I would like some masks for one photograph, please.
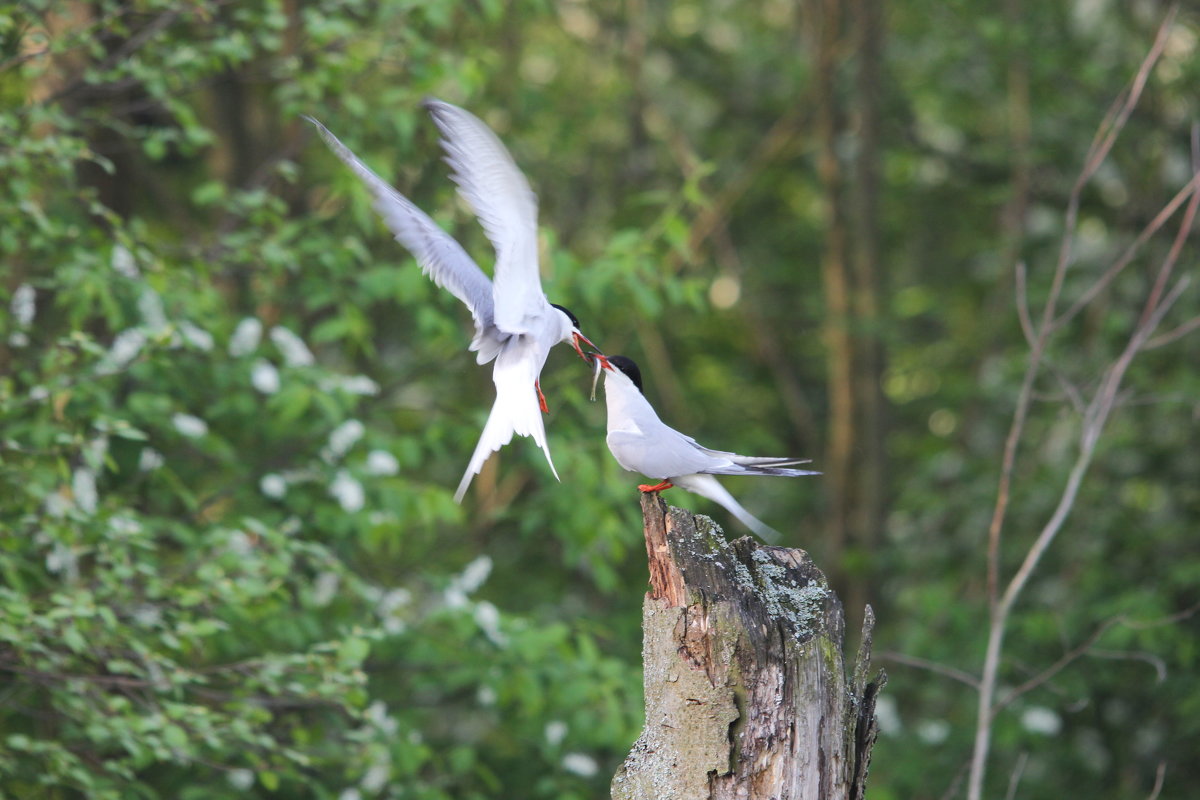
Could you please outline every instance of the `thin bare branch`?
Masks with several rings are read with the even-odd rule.
[[[1021,696],[1047,682],[1069,665],[1087,653],[1103,635],[1114,627],[1125,622],[1125,617],[1115,617],[1104,622],[1081,643],[1067,652],[1046,669],[1013,689],[994,705],[992,712],[992,718]]]
[[[1166,761],[1159,762],[1156,773],[1155,783],[1147,800],[1157,800],[1162,790],[1165,781]]]
[[[1007,792],[1006,790],[1005,800],[1014,800],[1019,783],[1028,761],[1028,752],[1023,751],[1019,756],[1016,764],[1010,777]]]
[[[1052,308],[1056,307],[1065,274],[1071,262],[1074,237],[1082,191],[1095,172],[1107,157],[1119,135],[1123,130],[1133,109],[1139,101],[1149,75],[1164,49],[1178,9],[1176,4],[1170,8],[1158,30],[1153,44],[1140,66],[1123,101],[1115,103],[1099,126],[1082,169],[1073,187],[1069,198],[1064,227],[1064,233],[1053,282],[1048,296],[1046,313],[1042,316],[1047,321],[1054,319]],[[1045,335],[1050,332],[1045,323],[1039,333]]]
[[[1154,628],[1177,623],[1193,616],[1200,611],[1200,602],[1190,607],[1170,615],[1158,619],[1141,621],[1126,621],[1125,626],[1135,630],[1142,630]]]
[[[1162,334],[1147,340],[1142,349],[1147,350],[1155,349],[1177,341],[1200,327],[1200,317],[1195,317]]]
[[[1156,683],[1160,684],[1165,681],[1168,675],[1168,670],[1164,660],[1146,651],[1115,651],[1094,649],[1086,655],[1093,657],[1115,660],[1123,660],[1140,661],[1151,665],[1156,673]]]
[[[935,662],[893,651],[886,651],[878,654],[877,658],[887,661],[928,671],[951,679],[964,684],[974,689],[979,690],[979,679],[964,671]]]
[[[1058,301],[1069,266],[1082,189],[1107,156],[1141,95],[1149,76],[1165,45],[1179,6],[1172,5],[1160,26],[1153,44],[1137,72],[1123,103],[1108,115],[1098,129],[1084,167],[1072,189],[1067,208],[1063,239],[1055,271],[1025,372],[1003,454],[996,502],[988,532],[987,581],[989,608],[989,628],[979,692],[974,745],[969,769],[967,800],[981,800],[991,739],[992,711],[1007,620],[1014,603],[1043,554],[1061,528],[1073,505],[1095,449],[1096,436],[1110,412],[1112,398],[1128,365],[1130,346],[1140,347],[1158,322],[1137,326],[1123,355],[1108,373],[1109,389],[1100,408],[1095,397],[1088,411],[1103,411],[1085,418],[1079,456],[1070,473],[1058,506],[1002,595],[998,597],[1000,539],[1009,501],[1017,446],[1025,426],[1033,388],[1050,335],[1054,332]],[[1194,193],[1196,179],[1188,183]]]
[[[1057,330],[1072,319],[1098,295],[1131,262],[1145,242],[1149,240],[1178,209],[1183,202],[1193,197],[1200,186],[1200,172],[1189,181],[1139,234],[1118,260],[1111,265],[1064,313],[1053,321],[1053,329]]]
[[[1018,316],[1026,341],[1032,349],[1036,340],[1036,336],[1030,316],[1027,291],[1027,270],[1024,261],[1019,261],[1016,265],[1015,273],[1016,285],[1016,301]]]

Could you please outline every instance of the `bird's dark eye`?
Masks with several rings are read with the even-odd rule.
[[[561,305],[552,303],[551,306],[563,312],[568,317],[572,324],[576,329],[580,329],[579,321],[577,317],[568,309]]]

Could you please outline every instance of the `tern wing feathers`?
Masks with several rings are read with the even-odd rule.
[[[442,101],[430,98],[423,102],[442,134],[442,145],[455,182],[463,198],[470,204],[496,251],[493,292],[496,324],[505,333],[529,332],[531,325],[525,318],[545,313],[548,303],[541,287],[537,255],[537,198],[505,147],[488,126],[471,113]]]
[[[685,437],[664,424],[659,428],[639,432],[616,430],[607,433],[606,440],[610,450],[621,466],[651,478],[662,479],[703,471],[722,462],[704,453]]]
[[[314,118],[305,116],[313,124],[331,151],[359,177],[371,192],[374,207],[396,239],[415,256],[423,272],[439,286],[447,289],[467,306],[475,320],[476,336],[470,350],[480,350],[479,361],[484,363],[494,357],[498,351],[497,333],[494,329],[494,307],[491,281],[456,241],[414,204],[383,180],[323,125]]]
[[[692,439],[663,424],[650,435],[642,432],[614,431],[609,433],[607,439],[610,448],[623,466],[653,478],[667,479],[694,473],[796,477],[820,473],[786,468],[791,465],[805,462],[797,459],[748,457],[702,447]]]

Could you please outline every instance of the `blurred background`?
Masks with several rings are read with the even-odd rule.
[[[0,4],[0,787],[12,798],[599,798],[641,727],[640,609],[646,578],[636,484],[604,447],[604,403],[588,403],[590,371],[564,347],[552,352],[542,379],[558,483],[529,439],[502,449],[456,507],[451,498],[493,399],[489,370],[475,366],[467,311],[428,281],[373,214],[365,190],[299,117],[310,113],[456,236],[490,273],[491,247],[453,187],[420,99],[431,94],[473,110],[503,138],[540,198],[541,268],[548,298],[571,308],[599,347],[637,359],[662,418],[711,446],[749,454],[812,456],[819,479],[725,481],[731,493],[824,568],[855,630],[866,602],[876,610],[876,663],[889,670],[868,794],[875,799],[964,797],[988,623],[987,542],[1004,449],[1030,353],[1017,316],[1016,265],[1024,262],[1035,321],[1050,293],[1070,195],[1100,121],[1132,79],[1169,11],[1165,3],[762,0],[231,2],[97,0]],[[1070,515],[1014,609],[999,669],[1000,693],[1031,684],[994,718],[987,797],[1183,798],[1200,779],[1198,648],[1200,335],[1183,335],[1200,310],[1194,286],[1165,317],[1154,345],[1134,360]],[[1050,342],[1020,441],[998,566],[1007,581],[1059,501],[1079,448],[1083,405],[1126,342],[1179,224],[1179,214]],[[1119,141],[1082,193],[1061,305],[1072,305],[1191,178],[1190,129],[1198,114],[1200,17],[1188,8],[1176,17]],[[720,508],[676,490],[667,500],[713,516],[732,537],[747,533]],[[1184,246],[1176,272],[1196,275],[1194,246]]]

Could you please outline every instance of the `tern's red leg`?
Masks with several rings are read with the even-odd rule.
[[[547,414],[549,413],[547,404],[544,396],[540,389],[540,382],[535,379],[535,388],[539,401],[541,411]]]
[[[659,492],[673,487],[674,485],[669,480],[665,480],[655,485],[642,484],[638,486],[639,490],[645,493]]]

